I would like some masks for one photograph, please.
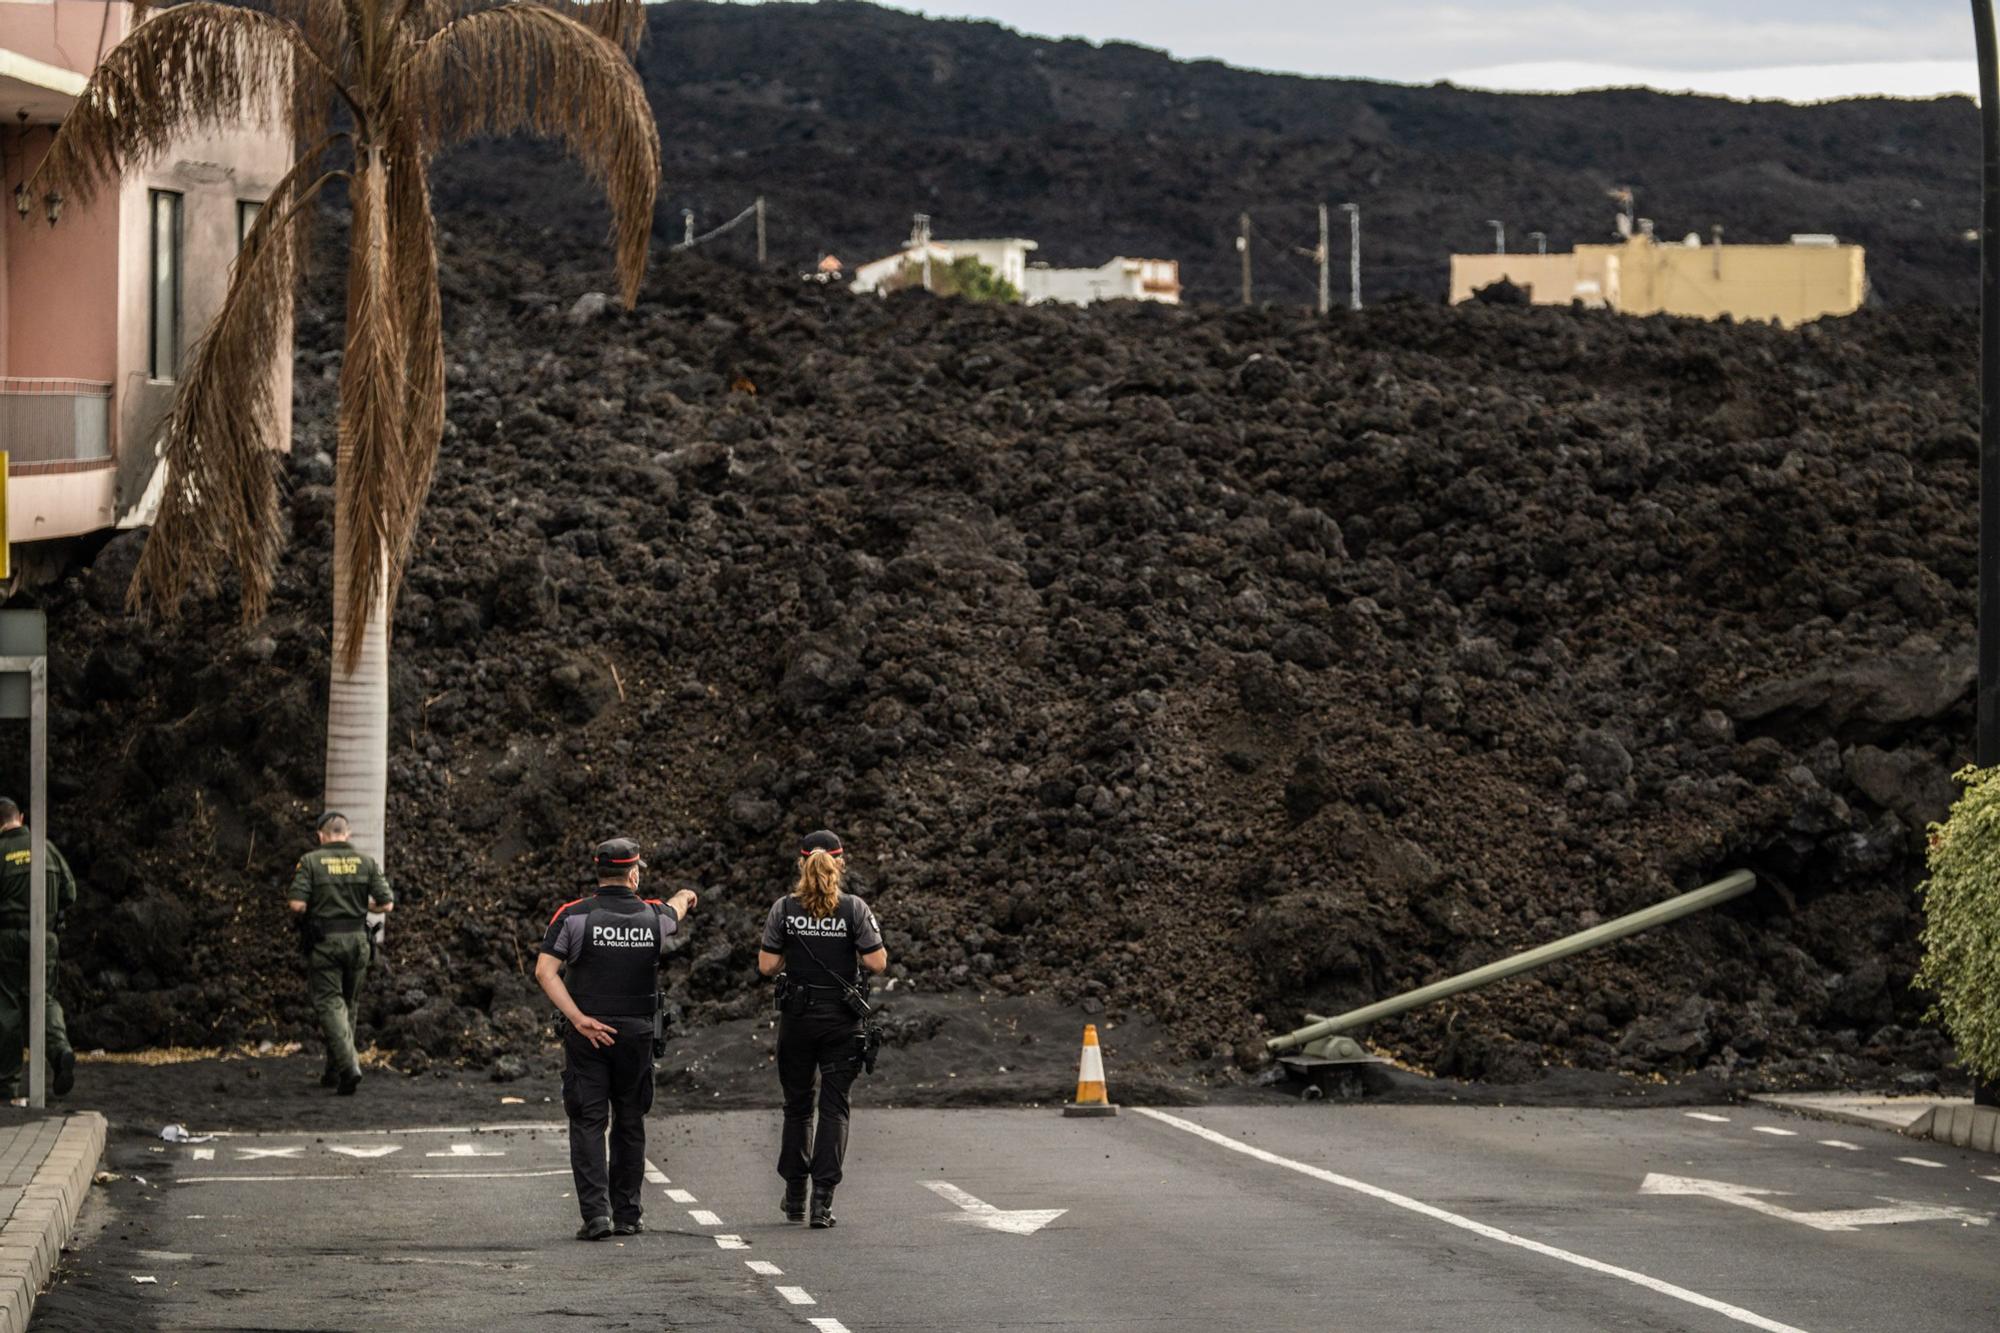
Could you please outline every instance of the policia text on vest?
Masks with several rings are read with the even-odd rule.
[[[288,896],[298,924],[306,967],[309,996],[320,1023],[327,1050],[321,1085],[335,1087],[340,1095],[353,1095],[362,1080],[353,1040],[360,990],[374,951],[367,931],[366,913],[393,911],[394,896],[376,861],[351,845],[349,821],[340,812],[328,811],[318,821],[319,846],[300,859]]]
[[[646,1154],[644,1117],[653,1102],[654,1016],[658,999],[658,971],[667,938],[677,933],[698,898],[685,889],[664,900],[640,898],[637,887],[645,864],[636,843],[620,838],[599,845],[593,858],[599,883],[594,895],[563,904],[550,920],[536,965],[536,980],[568,1022],[562,1035],[565,1057],[562,1086],[575,1191],[582,1222],[577,1237],[588,1240],[643,1232],[642,1199]]]

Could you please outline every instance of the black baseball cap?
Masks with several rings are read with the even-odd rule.
[[[594,864],[600,869],[617,870],[621,871],[636,866],[643,867],[647,864],[642,856],[640,847],[635,841],[625,838],[617,838],[598,844],[593,857]]]
[[[342,812],[330,809],[323,812],[318,818],[315,826],[317,830],[324,830],[328,825],[337,820],[345,820],[346,816]]]
[[[800,842],[799,856],[803,859],[815,851],[825,851],[836,857],[843,856],[842,842],[837,835],[831,831],[822,829],[808,834]]]

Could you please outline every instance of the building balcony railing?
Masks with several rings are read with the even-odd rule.
[[[30,463],[62,463],[107,460],[111,457],[110,419],[113,387],[110,383],[76,379],[0,377],[0,448],[8,452],[10,467]]]

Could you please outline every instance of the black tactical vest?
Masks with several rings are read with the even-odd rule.
[[[650,1017],[654,1011],[658,967],[661,956],[661,921],[658,909],[635,896],[620,894],[599,894],[591,902],[577,954],[566,966],[566,985],[578,1007],[592,1017]]]

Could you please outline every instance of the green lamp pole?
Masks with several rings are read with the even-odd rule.
[[[1980,366],[1981,418],[1979,465],[1979,550],[1977,562],[1977,710],[1975,762],[1983,768],[2000,763],[2000,253],[1995,252],[2000,243],[2000,63],[1996,63],[1994,0],[1972,0],[1980,88],[1979,105],[1982,135],[1982,173]],[[1976,1087],[1977,1100],[1984,1105],[2000,1105],[2000,1088],[1989,1082]]]

